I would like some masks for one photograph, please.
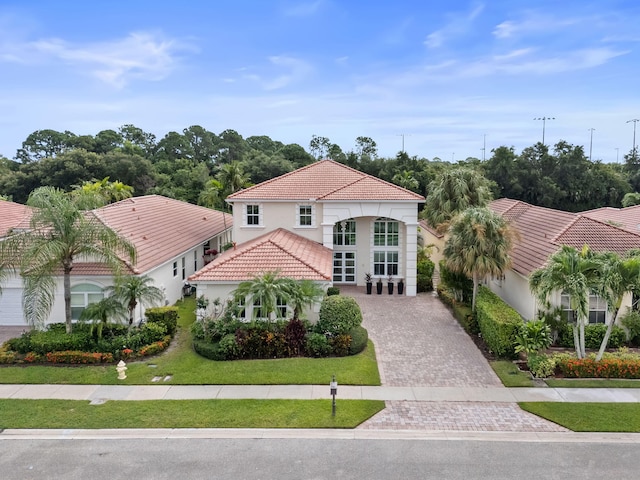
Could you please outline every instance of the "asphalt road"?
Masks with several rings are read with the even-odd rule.
[[[0,479],[5,480],[21,479],[114,480],[170,479],[175,480],[210,479],[276,479],[280,480],[299,479],[465,479],[561,479],[574,478],[582,480],[612,478],[618,480],[637,479],[640,471],[640,457],[637,443],[565,443],[450,440],[262,439],[158,439],[8,440],[0,442]]]

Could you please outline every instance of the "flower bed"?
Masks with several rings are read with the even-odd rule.
[[[596,362],[594,358],[588,358],[580,359],[562,356],[558,356],[556,363],[556,367],[557,371],[567,378],[593,378],[640,379],[640,357],[608,357]]]

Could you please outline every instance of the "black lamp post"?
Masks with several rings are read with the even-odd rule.
[[[335,375],[333,375],[332,380],[330,383],[330,393],[332,396],[332,417],[335,417],[336,411],[336,402],[337,388],[338,384],[336,380]]]

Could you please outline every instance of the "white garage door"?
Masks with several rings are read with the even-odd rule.
[[[3,288],[2,292],[0,295],[0,325],[4,326],[25,325],[25,323],[22,312],[22,307],[21,303],[22,299],[22,293],[21,289],[13,288]]]

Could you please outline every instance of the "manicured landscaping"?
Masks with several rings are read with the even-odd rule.
[[[640,404],[634,403],[571,403],[549,402],[524,402],[519,404],[521,408],[534,414],[558,424],[576,432],[617,432],[636,433],[640,432]]]
[[[100,405],[90,405],[89,401],[0,399],[0,429],[69,429],[74,428],[93,429],[116,428],[354,428],[384,408],[384,401],[348,400],[337,400],[336,417],[331,416],[331,400],[164,400],[142,401],[109,401]]]
[[[374,349],[371,341],[363,352],[355,356],[320,358],[292,358],[272,360],[244,360],[215,362],[202,357],[193,351],[189,327],[195,320],[195,299],[188,298],[177,304],[179,311],[179,328],[170,348],[161,355],[142,361],[128,363],[127,380],[117,380],[115,365],[86,366],[78,367],[43,366],[37,365],[0,367],[0,383],[35,384],[151,384],[154,377],[172,376],[169,384],[328,384],[334,374],[342,385],[381,385]]]
[[[549,387],[556,388],[640,388],[640,380],[612,379],[570,379],[550,378],[545,380],[545,382]]]

